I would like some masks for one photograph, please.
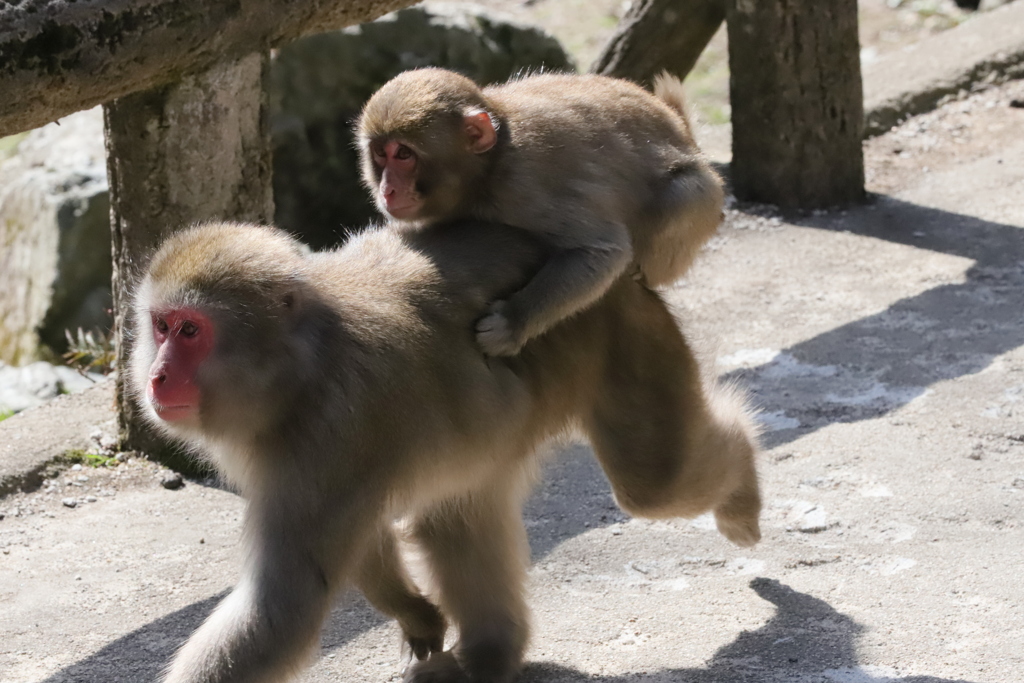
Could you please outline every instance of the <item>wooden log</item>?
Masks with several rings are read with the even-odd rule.
[[[223,60],[232,61],[255,51],[265,50],[304,35],[369,21],[391,11],[413,4],[413,0],[106,0],[73,3],[66,0],[23,0],[0,3],[0,137],[35,128],[68,114],[139,91],[174,82],[187,75],[202,72]]]
[[[629,79],[648,86],[655,75],[666,69],[682,79],[691,71],[697,60],[726,17],[726,0],[635,0],[591,69],[595,73]]]
[[[118,373],[116,391],[121,423],[122,448],[152,452],[177,469],[188,469],[187,462],[173,456],[165,444],[145,427],[124,390],[124,376],[131,351],[132,325],[129,315],[132,294],[154,251],[167,236],[191,223],[213,219],[269,222],[273,215],[270,148],[267,103],[263,83],[269,63],[267,53],[253,53],[236,61],[220,64],[205,73],[185,77],[179,83],[133,94],[111,101],[104,109],[112,221],[113,287]]]
[[[776,204],[786,209],[804,209],[844,205],[864,198],[864,172],[862,148],[863,110],[856,0],[732,0],[727,18],[728,25],[733,142],[731,177],[736,198]]]

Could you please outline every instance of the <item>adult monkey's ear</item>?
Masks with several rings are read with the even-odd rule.
[[[468,139],[470,151],[477,154],[483,153],[493,148],[497,140],[496,128],[490,114],[484,110],[474,109],[465,114],[463,120],[464,129]]]

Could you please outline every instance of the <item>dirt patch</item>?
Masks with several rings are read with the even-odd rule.
[[[991,155],[997,155],[1006,148],[1007,139],[1016,139],[1016,131],[1024,130],[1024,81],[1013,81],[1003,86],[969,95],[929,113],[911,119],[884,136],[866,141],[865,148],[866,181],[869,191],[887,194],[907,185],[907,179],[925,174],[947,171]]]

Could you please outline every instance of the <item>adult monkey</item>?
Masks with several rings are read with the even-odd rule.
[[[524,286],[495,301],[476,324],[478,343],[490,356],[513,356],[527,341],[594,302],[633,264],[638,278],[654,287],[678,280],[721,222],[723,197],[721,181],[698,150],[686,116],[681,82],[666,73],[656,80],[653,95],[632,82],[595,75],[539,74],[482,89],[469,79],[444,69],[427,68],[403,72],[383,86],[364,106],[358,125],[364,183],[374,194],[380,209],[399,221],[418,224],[463,218],[497,221],[531,231],[553,247],[548,260]]]
[[[248,557],[238,585],[176,655],[165,680],[175,682],[279,681],[300,668],[313,646],[334,594],[351,580],[360,585],[374,604],[398,618],[418,658],[406,673],[408,681],[510,681],[521,665],[528,634],[523,587],[527,543],[520,515],[541,442],[573,425],[588,433],[622,507],[644,516],[695,515],[712,508],[724,534],[743,544],[757,541],[760,503],[753,457],[756,445],[741,402],[713,386],[702,390],[698,366],[661,299],[629,278],[622,279],[595,305],[527,345],[515,359],[488,359],[479,352],[471,328],[489,301],[518,287],[547,257],[542,243],[510,228],[473,223],[417,231],[379,230],[360,235],[335,252],[310,254],[282,232],[256,226],[217,224],[189,229],[170,238],[154,257],[134,304],[139,334],[128,383],[155,425],[203,451],[248,500],[245,522]],[[442,614],[417,592],[395,554],[390,522],[401,515],[410,519],[413,539],[425,552]],[[459,641],[451,651],[441,652],[446,618],[458,627]]]

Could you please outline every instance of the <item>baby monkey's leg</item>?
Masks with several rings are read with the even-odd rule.
[[[653,207],[637,225],[634,236],[636,259],[645,283],[652,287],[667,285],[682,277],[690,267],[704,245],[715,233],[722,220],[724,197],[721,182],[716,173],[702,159],[694,158],[679,163],[666,177]]]

